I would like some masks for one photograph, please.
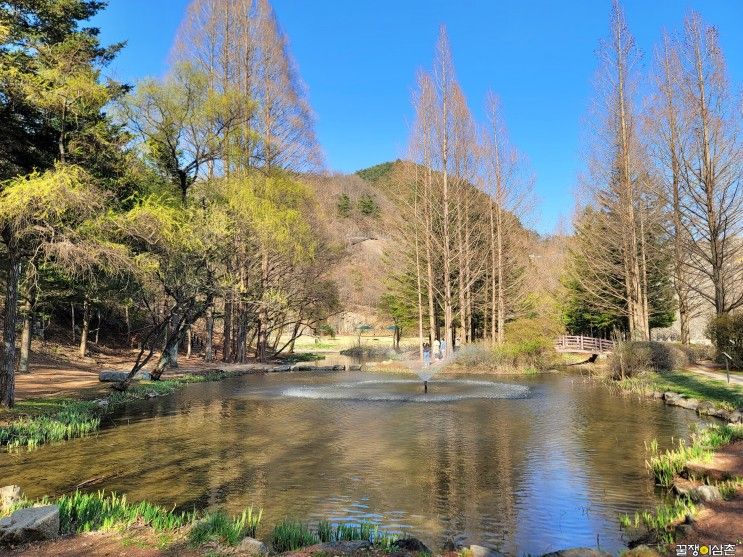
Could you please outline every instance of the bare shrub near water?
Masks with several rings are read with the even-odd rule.
[[[650,341],[628,341],[619,343],[609,358],[609,368],[611,375],[615,379],[634,376],[642,372],[664,372],[676,370],[682,368],[688,364],[689,360],[685,352],[675,344]]]
[[[488,342],[483,342],[464,346],[455,352],[453,359],[449,365],[464,370],[484,370],[492,372],[509,373],[521,371],[545,371],[556,364],[556,354],[551,342],[544,339],[530,339],[521,341],[507,341],[499,345],[493,345]]]

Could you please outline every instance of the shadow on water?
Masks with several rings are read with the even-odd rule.
[[[622,544],[617,515],[656,505],[659,498],[644,466],[644,442],[658,437],[662,445],[689,433],[689,423],[698,420],[692,413],[658,403],[614,396],[606,389],[576,377],[543,376],[504,383],[473,378],[458,383],[436,377],[430,381],[428,395],[411,375],[333,374],[298,373],[258,375],[189,386],[167,397],[131,405],[98,435],[16,454],[0,453],[4,481],[21,484],[30,496],[59,494],[90,478],[100,478],[90,489],[111,489],[127,494],[133,500],[143,499],[183,509],[219,507],[234,513],[249,505],[264,508],[265,529],[287,516],[306,520],[371,521],[390,531],[408,531],[437,547],[449,539],[485,545],[507,554],[541,553],[570,545],[595,546],[598,535],[604,549],[617,550]],[[419,403],[436,396],[451,397],[432,404]],[[314,396],[285,396],[291,390]]]

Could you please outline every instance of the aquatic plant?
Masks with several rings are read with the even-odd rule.
[[[247,536],[254,538],[262,517],[262,510],[255,512],[252,507],[247,507],[239,516],[231,517],[220,511],[207,513],[205,517],[194,524],[189,533],[189,542],[194,546],[201,545],[209,541],[215,541],[234,546]]]
[[[659,451],[657,441],[653,440],[646,448],[650,454],[650,458],[646,462],[647,466],[651,469],[658,483],[665,487],[670,487],[675,476],[681,472],[690,460],[707,460],[711,458],[713,450],[739,439],[743,439],[743,425],[737,424],[722,424],[708,427],[701,432],[692,436],[690,444],[680,440],[676,449],[666,451],[662,453]]]
[[[684,520],[687,515],[694,515],[696,507],[689,497],[676,498],[671,502],[660,505],[652,512],[648,511],[638,512],[631,517],[625,514],[620,517],[620,526],[625,529],[645,527],[660,543],[673,543],[675,535],[675,525]]]
[[[137,503],[130,503],[125,496],[111,492],[99,491],[95,493],[85,493],[78,491],[70,495],[64,495],[55,501],[60,510],[60,524],[62,534],[109,530],[118,527],[127,527],[138,521],[158,531],[170,531],[191,524],[196,520],[196,512],[175,512],[145,501]]]
[[[326,520],[320,520],[318,524],[316,531],[317,536],[322,543],[332,542],[335,538],[335,532],[330,522]]]
[[[94,403],[81,401],[77,402],[70,401],[62,406],[60,410],[52,414],[32,417],[25,417],[6,425],[0,427],[0,446],[6,446],[11,449],[23,447],[33,448],[46,443],[70,439],[83,436],[95,431],[100,427],[100,418]]]
[[[275,553],[282,553],[288,551],[293,551],[308,546],[316,544],[320,541],[317,535],[313,532],[304,524],[298,521],[292,520],[284,520],[275,526],[269,536],[269,542]]]

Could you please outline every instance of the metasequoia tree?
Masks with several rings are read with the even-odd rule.
[[[743,306],[743,241],[743,189],[742,185],[743,155],[740,138],[741,112],[729,90],[725,60],[719,45],[716,29],[705,25],[698,14],[692,13],[685,21],[680,50],[681,64],[681,118],[686,135],[679,144],[680,186],[681,239],[685,242],[689,256],[687,266],[691,274],[688,286],[713,305],[716,314],[721,315]]]
[[[486,100],[487,127],[482,142],[482,187],[489,197],[488,208],[488,238],[489,252],[488,267],[490,298],[490,336],[493,342],[502,343],[504,339],[506,318],[509,312],[514,312],[525,299],[519,269],[524,263],[519,261],[523,251],[518,238],[521,227],[520,221],[530,209],[532,201],[532,177],[527,173],[523,159],[510,144],[506,128],[502,119],[498,98],[491,91]]]
[[[600,69],[597,78],[597,115],[598,129],[594,129],[590,163],[590,180],[588,195],[601,210],[597,212],[583,212],[575,225],[578,234],[583,228],[582,240],[575,248],[582,250],[581,259],[585,264],[581,272],[573,277],[594,298],[596,305],[617,304],[615,309],[627,315],[630,338],[641,340],[649,340],[649,309],[647,297],[647,254],[646,243],[648,198],[645,194],[651,186],[645,166],[646,159],[639,136],[634,99],[636,83],[636,67],[639,61],[639,54],[626,23],[619,1],[613,2],[609,38],[602,43],[599,51]],[[596,235],[588,232],[597,229],[605,230],[606,234]],[[601,220],[595,224],[588,221],[593,218]]]

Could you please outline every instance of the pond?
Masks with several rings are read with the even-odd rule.
[[[218,382],[191,385],[167,397],[131,405],[97,435],[25,452],[0,454],[3,484],[18,483],[29,496],[58,495],[93,477],[99,480],[88,489],[110,489],[167,506],[223,508],[234,513],[249,505],[264,508],[264,530],[287,516],[303,520],[372,521],[388,532],[408,532],[437,549],[448,540],[484,545],[506,554],[536,554],[571,546],[590,546],[615,551],[624,545],[618,523],[619,514],[652,507],[662,500],[645,467],[645,443],[656,437],[662,446],[670,446],[672,437],[685,437],[699,420],[692,412],[650,400],[618,396],[605,387],[580,377],[554,374],[516,378],[464,377],[455,379],[434,376],[425,395],[415,375],[307,372],[243,376]]]

